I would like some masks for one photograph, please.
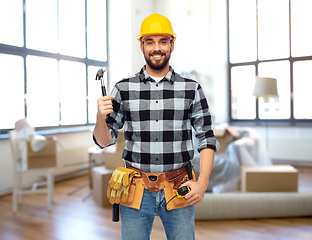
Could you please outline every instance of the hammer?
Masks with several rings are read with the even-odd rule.
[[[105,96],[107,95],[105,86],[104,81],[104,74],[107,70],[107,68],[105,67],[100,68],[97,72],[96,77],[95,79],[97,80],[101,80],[101,83],[102,95]]]

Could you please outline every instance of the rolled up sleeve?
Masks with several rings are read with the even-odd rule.
[[[192,105],[191,112],[191,123],[195,131],[195,135],[198,140],[198,149],[199,153],[202,149],[208,148],[213,149],[216,153],[219,148],[219,143],[215,136],[213,131],[211,127],[212,124],[211,119],[211,115],[209,111],[209,108],[207,100],[200,85],[198,85],[198,87],[195,93],[195,97]]]

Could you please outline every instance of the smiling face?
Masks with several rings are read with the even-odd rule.
[[[148,36],[144,38],[142,43],[141,44],[141,50],[144,55],[144,57],[146,61],[147,66],[146,67],[147,71],[150,75],[155,76],[155,73],[164,73],[166,74],[169,70],[169,60],[172,52],[174,48],[174,43],[170,38],[170,37],[163,35],[154,35],[152,36]],[[152,74],[150,73],[153,72]]]

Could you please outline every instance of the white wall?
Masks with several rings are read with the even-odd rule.
[[[115,83],[123,78],[131,75],[132,62],[131,51],[131,43],[130,39],[131,31],[131,1],[125,0],[109,0],[108,3],[108,52],[109,56],[108,75],[110,81],[109,88],[109,92],[111,91]]]
[[[268,148],[271,158],[277,160],[286,161],[284,162],[290,161],[291,163],[304,164],[312,165],[312,128],[306,127],[268,127],[268,129],[261,127],[254,127],[255,130],[266,140],[268,144]]]
[[[12,166],[13,166],[10,149],[9,141],[7,140],[0,140],[0,186],[0,196],[1,194],[1,190],[6,190],[11,188],[12,184]]]

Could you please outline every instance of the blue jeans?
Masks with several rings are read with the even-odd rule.
[[[121,228],[122,240],[149,240],[155,216],[159,216],[163,224],[165,231],[168,240],[172,240],[176,239],[183,240],[191,240],[195,239],[195,228],[194,207],[193,205],[182,208],[167,211],[165,206],[166,202],[163,189],[158,192],[150,192],[146,189],[144,189],[144,193],[140,210],[120,205],[121,223]]]

